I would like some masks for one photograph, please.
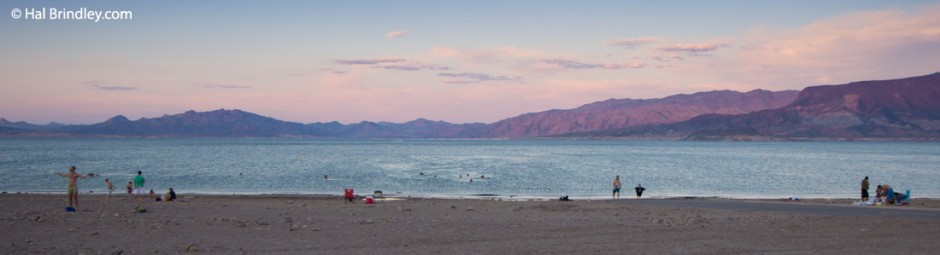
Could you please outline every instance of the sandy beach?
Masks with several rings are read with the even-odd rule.
[[[535,201],[507,201],[405,198],[368,205],[361,202],[350,204],[331,196],[253,195],[182,195],[178,202],[129,200],[117,195],[109,201],[104,196],[83,194],[78,212],[65,213],[66,195],[34,194],[1,194],[0,199],[0,254],[167,254],[190,253],[223,254],[540,254],[741,254],[762,253],[785,254],[846,254],[850,253],[933,254],[940,249],[940,201],[933,199],[915,199],[910,207],[854,207],[849,199],[816,199],[791,202],[776,200],[733,200],[714,198],[635,200]],[[146,213],[134,212],[137,206],[146,207]]]

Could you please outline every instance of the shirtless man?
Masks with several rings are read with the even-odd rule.
[[[621,185],[620,176],[618,175],[616,175],[614,180],[613,181],[613,189],[612,198],[617,199],[619,199],[619,197],[621,189]]]
[[[68,185],[68,189],[69,207],[73,208],[77,208],[79,204],[78,198],[78,194],[77,179],[83,179],[87,177],[87,175],[76,173],[76,166],[71,166],[68,173],[62,173],[56,172],[55,174],[69,179]]]
[[[108,195],[107,199],[110,200],[114,189],[113,183],[108,179],[106,178],[104,181],[107,187],[108,191]]]

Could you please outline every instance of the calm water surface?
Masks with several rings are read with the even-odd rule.
[[[67,171],[68,166],[75,165],[81,173],[94,172],[104,177],[80,180],[80,191],[105,192],[104,178],[111,178],[119,194],[138,170],[143,171],[149,187],[160,193],[171,187],[182,193],[340,194],[344,187],[354,188],[361,194],[377,190],[404,196],[475,197],[483,196],[556,197],[563,195],[585,198],[603,198],[610,195],[612,177],[620,174],[625,187],[624,196],[629,196],[633,186],[640,184],[647,188],[645,197],[699,196],[778,198],[792,196],[846,198],[858,196],[860,179],[869,175],[872,185],[890,184],[899,190],[911,189],[914,197],[940,198],[940,143],[882,142],[674,142],[531,140],[365,140],[356,141],[277,139],[0,139],[0,192],[65,192],[66,180],[52,173]]]

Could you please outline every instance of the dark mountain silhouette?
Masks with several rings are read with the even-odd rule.
[[[727,115],[711,114],[699,116],[684,122],[664,125],[653,125],[566,135],[571,136],[648,138],[659,137],[680,138],[698,140],[725,139],[940,139],[940,72],[924,76],[891,80],[854,82],[842,85],[815,86],[804,89],[792,103],[784,107],[739,115]]]
[[[396,123],[384,122],[378,124],[394,129],[403,136],[408,137],[439,138],[468,138],[477,137],[479,133],[485,126],[485,124],[479,123],[459,124],[455,124],[442,121],[433,121],[421,118],[401,124]]]
[[[121,115],[116,116],[98,124],[65,126],[57,128],[21,123],[16,124],[25,128],[11,127],[0,125],[0,132],[4,137],[23,136],[60,136],[67,134],[82,136],[133,137],[324,137],[347,138],[460,138],[473,137],[484,124],[453,124],[441,121],[433,121],[422,119],[400,124],[385,122],[378,123],[366,121],[354,124],[344,125],[337,122],[303,124],[279,120],[239,110],[219,110],[204,112],[188,111],[184,113],[156,118],[145,118],[133,121]]]
[[[136,121],[132,121],[120,115],[98,124],[83,126],[70,126],[58,131],[81,134],[132,136],[194,136],[217,137],[270,137],[293,136],[314,136],[306,126],[302,124],[282,121],[239,110],[227,110],[222,109],[208,112],[202,112],[188,111],[182,114],[168,115],[158,118],[144,118]]]
[[[31,131],[29,130],[23,129],[10,127],[2,126],[0,126],[0,131],[7,132],[18,132]]]
[[[774,92],[763,90],[756,90],[745,93],[725,90],[717,91],[701,92],[689,95],[681,94],[658,99],[614,99],[588,104],[571,110],[552,110],[543,112],[526,114],[503,120],[489,125],[484,129],[483,137],[510,138],[547,136],[577,132],[584,132],[656,124],[664,124],[684,121],[697,116],[710,113],[727,114],[739,114],[780,107],[792,102],[796,97],[799,91],[786,91]]]
[[[63,127],[67,125],[54,122],[50,123],[46,125],[41,125],[31,124],[23,121],[15,122],[11,122],[4,118],[0,118],[0,127],[19,129],[26,130],[39,130],[37,131],[55,130]]]

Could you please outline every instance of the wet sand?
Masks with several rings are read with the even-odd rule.
[[[0,254],[167,254],[190,253],[224,254],[535,254],[610,253],[635,254],[735,254],[746,253],[813,254],[881,253],[896,254],[934,254],[940,247],[940,201],[916,198],[910,207],[854,207],[848,199],[814,199],[795,202],[772,200],[732,200],[711,198],[650,200],[528,201],[508,201],[433,199],[407,199],[381,202],[373,205],[344,203],[339,197],[277,195],[227,196],[181,195],[180,201],[170,203],[115,198],[108,202],[103,195],[81,195],[79,212],[67,213],[63,209],[67,204],[66,195],[2,194],[0,198]],[[142,213],[134,212],[139,205],[148,210]]]

